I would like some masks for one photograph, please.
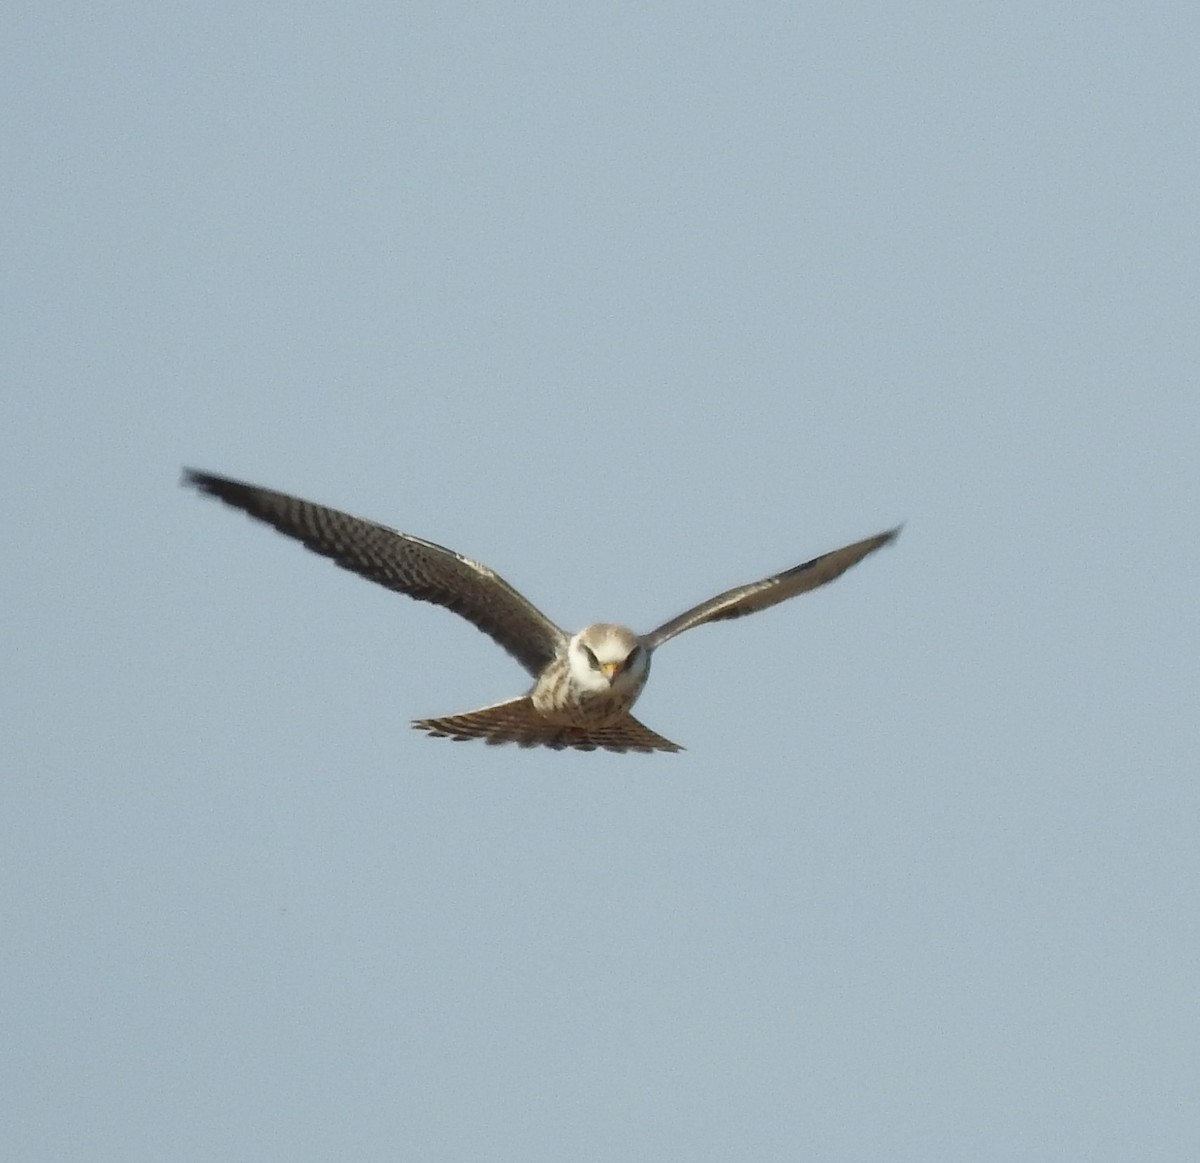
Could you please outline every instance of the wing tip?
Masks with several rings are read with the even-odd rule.
[[[208,472],[190,467],[184,466],[181,471],[179,484],[184,487],[191,487],[203,494],[221,499],[223,491],[236,483],[230,480]]]

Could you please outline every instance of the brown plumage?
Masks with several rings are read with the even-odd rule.
[[[629,713],[646,683],[653,651],[675,636],[704,623],[735,618],[764,609],[829,582],[899,535],[898,527],[831,552],[763,580],[730,589],[695,606],[642,636],[614,624],[594,624],[570,636],[496,573],[481,564],[434,543],[283,493],[191,469],[184,471],[184,482],[266,523],[346,569],[410,597],[444,606],[468,620],[514,656],[537,681],[526,696],[463,714],[415,721],[413,725],[436,736],[561,749],[628,751],[678,751],[682,748],[645,727]]]
[[[603,749],[618,752],[681,751],[681,747],[652,731],[627,712],[609,723],[584,726],[569,725],[548,719],[536,710],[530,696],[524,696],[468,713],[414,721],[413,726],[434,736],[458,740],[483,739],[490,744],[516,743],[520,747],[544,746],[556,750],[567,748],[588,751]]]

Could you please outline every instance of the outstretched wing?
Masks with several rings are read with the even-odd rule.
[[[271,526],[346,569],[402,594],[451,609],[494,639],[535,677],[566,644],[567,635],[498,575],[486,567],[448,549],[393,529],[279,492],[185,468],[183,481]]]
[[[901,530],[897,528],[820,556],[777,575],[728,590],[679,615],[643,637],[643,642],[652,650],[671,638],[691,628],[709,622],[740,617],[769,607],[834,580],[869,554],[895,539]]]

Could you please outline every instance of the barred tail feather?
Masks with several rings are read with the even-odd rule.
[[[678,753],[682,748],[654,732],[628,714],[609,725],[584,727],[565,725],[549,721],[536,711],[528,695],[474,711],[451,716],[413,721],[412,725],[434,736],[458,740],[483,739],[490,745],[514,743],[521,747],[545,746],[557,750],[568,748],[589,751],[599,748],[617,752],[635,751],[642,752],[664,751]]]

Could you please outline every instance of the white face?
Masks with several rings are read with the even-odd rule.
[[[588,627],[574,636],[568,644],[568,657],[573,681],[580,689],[597,690],[636,691],[644,682],[648,671],[649,653],[638,641],[636,635],[622,627],[601,624]]]

